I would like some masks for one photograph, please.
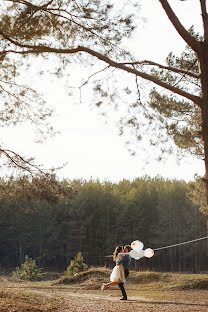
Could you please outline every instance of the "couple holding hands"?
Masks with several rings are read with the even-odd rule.
[[[101,290],[103,290],[103,291],[107,288],[112,285],[118,284],[123,296],[120,300],[127,300],[127,297],[124,285],[129,274],[129,267],[131,263],[131,257],[129,254],[130,250],[131,251],[131,245],[127,245],[123,247],[121,246],[117,246],[115,250],[113,255],[113,259],[116,263],[116,266],[114,267],[110,276],[110,283],[104,284],[102,285]]]

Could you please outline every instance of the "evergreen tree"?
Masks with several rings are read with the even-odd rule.
[[[45,273],[42,273],[40,268],[38,268],[34,260],[31,259],[27,256],[25,256],[25,262],[13,272],[13,275],[14,277],[22,279],[26,281],[36,281],[41,279],[44,277]]]
[[[70,264],[67,268],[68,269],[64,272],[65,274],[66,275],[74,275],[80,272],[87,270],[88,266],[86,263],[85,265],[81,252],[79,252],[74,259],[75,260],[72,260]]]

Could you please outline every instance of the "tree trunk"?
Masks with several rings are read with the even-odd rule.
[[[202,116],[202,134],[204,146],[204,153],[205,171],[205,175],[206,195],[206,201],[207,207],[206,212],[207,226],[206,224],[207,232],[207,236],[208,234],[208,48],[206,44],[204,42],[199,59],[200,66],[201,72],[201,76],[202,96],[202,110],[201,108]],[[208,247],[207,249],[207,256],[208,254]],[[207,243],[208,245],[208,241],[207,239]]]
[[[42,218],[40,215],[39,224],[39,256],[43,255],[42,254]]]
[[[23,264],[24,262],[24,258],[23,245],[21,239],[19,242],[19,260],[20,264]]]

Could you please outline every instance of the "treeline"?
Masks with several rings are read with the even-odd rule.
[[[106,256],[111,254],[117,245],[129,244],[136,239],[142,240],[145,247],[157,248],[201,237],[206,236],[206,219],[187,197],[188,184],[182,181],[173,181],[156,178],[145,177],[136,179],[132,182],[124,180],[116,184],[110,182],[90,181],[64,181],[64,185],[69,186],[74,190],[70,196],[63,197],[54,203],[43,199],[33,201],[33,205],[23,206],[21,204],[9,202],[2,198],[0,204],[0,265],[5,266],[16,266],[23,262],[25,254],[36,260],[38,264],[44,267],[53,269],[64,270],[77,253],[81,250],[85,262],[89,265],[113,265],[112,258]],[[141,270],[174,271],[187,271],[196,272],[208,270],[207,241],[203,240],[194,243],[155,252],[155,256],[150,259],[141,259],[137,261],[132,260],[132,267]]]

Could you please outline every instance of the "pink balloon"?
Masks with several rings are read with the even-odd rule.
[[[154,251],[150,248],[148,248],[144,250],[144,255],[145,257],[150,258],[154,255]]]
[[[137,241],[133,241],[131,244],[131,247],[132,249],[137,251],[137,252],[143,249],[144,246],[142,242],[138,240],[135,240]]]

